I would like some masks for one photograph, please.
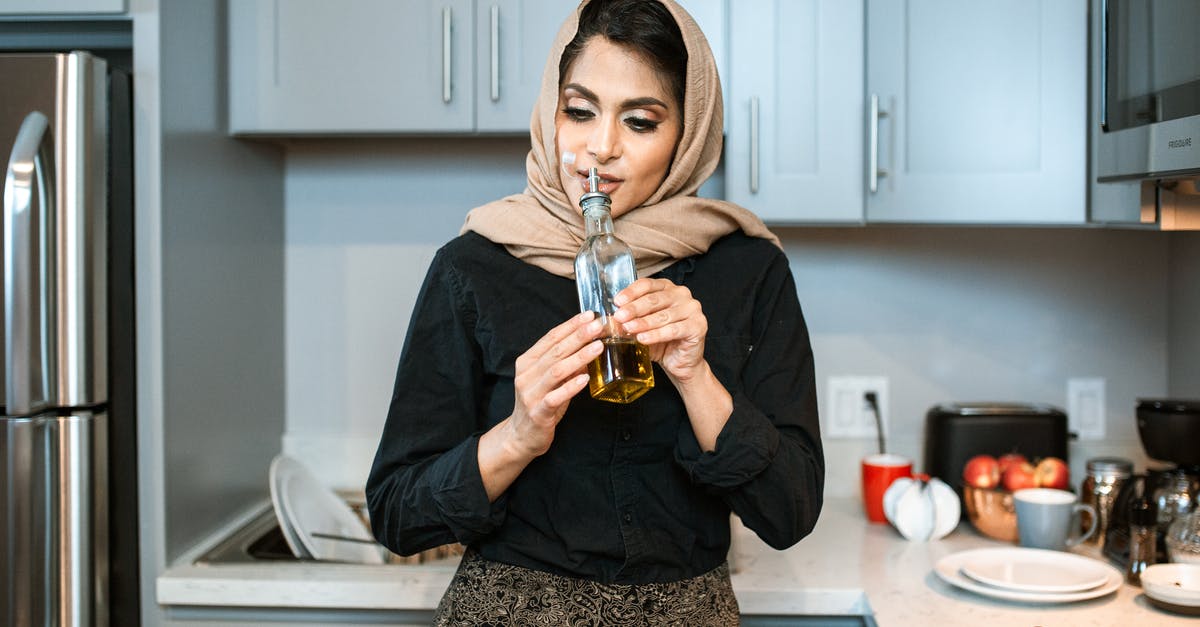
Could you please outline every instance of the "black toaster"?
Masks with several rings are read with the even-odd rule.
[[[1044,404],[998,403],[950,403],[933,406],[926,414],[924,441],[924,467],[927,474],[941,479],[961,493],[962,473],[966,461],[978,454],[1000,455],[1018,452],[1034,463],[1040,458],[1052,456],[1067,461],[1068,442],[1067,415],[1060,409]]]

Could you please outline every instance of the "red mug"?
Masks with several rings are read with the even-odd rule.
[[[912,462],[908,457],[892,454],[877,454],[864,457],[861,462],[862,490],[865,511],[869,521],[877,523],[883,523],[887,522],[883,506],[883,500],[884,494],[893,481],[898,478],[912,476]]]

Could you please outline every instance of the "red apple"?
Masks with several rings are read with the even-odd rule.
[[[1008,453],[998,458],[999,467],[1001,475],[1011,466],[1015,464],[1024,463],[1028,461],[1022,454],[1011,452],[1013,453]]]
[[[963,473],[963,479],[966,484],[975,487],[989,489],[994,488],[998,485],[1000,478],[999,464],[996,458],[990,455],[982,454],[970,458],[964,466]]]
[[[1004,489],[1010,491],[1015,491],[1021,489],[1039,487],[1035,475],[1035,467],[1027,462],[1021,462],[1012,465],[1001,475],[1001,483]]]
[[[1061,459],[1054,457],[1049,457],[1041,459],[1036,467],[1034,472],[1037,483],[1039,487],[1062,489],[1067,489],[1069,485],[1069,469],[1066,463]]]

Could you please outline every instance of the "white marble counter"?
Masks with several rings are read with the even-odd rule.
[[[732,581],[743,615],[872,616],[878,625],[1115,625],[1196,625],[1196,619],[1162,612],[1149,604],[1139,588],[1126,585],[1115,593],[1095,600],[1059,605],[1024,604],[989,599],[945,584],[931,570],[939,558],[964,549],[1004,545],[978,535],[965,522],[948,537],[933,543],[909,543],[888,526],[867,524],[856,499],[829,499],[814,534],[782,553],[769,548],[744,528],[735,531]],[[294,563],[199,565],[186,558],[159,577],[157,584],[158,603],[167,606],[400,610],[426,610],[435,607],[456,566],[456,560],[418,566],[373,566],[338,564]]]
[[[815,533],[787,551],[777,552],[763,546],[753,535],[739,535],[734,558],[739,572],[733,579],[736,592],[745,609],[769,608],[768,613],[776,613],[777,603],[791,592],[801,613],[821,614],[840,607],[833,599],[850,590],[865,594],[865,610],[881,627],[919,625],[1086,625],[1090,626],[1171,625],[1197,625],[1197,619],[1164,612],[1149,604],[1138,587],[1123,585],[1116,593],[1092,600],[1059,605],[1018,603],[991,599],[948,585],[933,573],[933,566],[942,557],[966,549],[1009,546],[977,534],[967,521],[943,540],[930,543],[907,542],[889,526],[867,523],[857,499],[828,500]]]

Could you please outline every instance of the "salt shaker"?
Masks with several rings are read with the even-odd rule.
[[[1099,457],[1088,460],[1086,464],[1086,475],[1082,483],[1080,494],[1080,501],[1093,507],[1096,513],[1096,531],[1083,542],[1099,547],[1103,546],[1113,511],[1113,507],[1118,491],[1131,475],[1133,466],[1129,460],[1117,457]],[[1091,514],[1084,510],[1081,514],[1082,529],[1087,530],[1091,524]]]

